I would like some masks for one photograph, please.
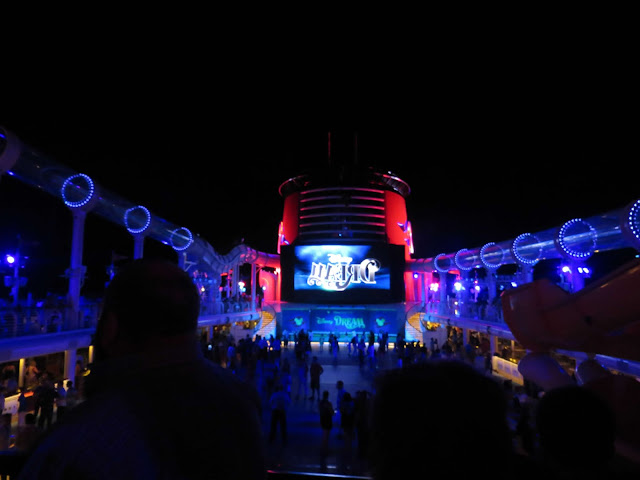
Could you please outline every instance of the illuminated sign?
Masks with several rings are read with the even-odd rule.
[[[332,245],[318,246],[296,246],[296,261],[294,274],[295,290],[319,289],[336,292],[342,292],[349,288],[389,289],[389,270],[388,265],[383,265],[381,260],[377,256],[371,254],[372,246],[354,245]]]
[[[329,309],[317,308],[310,311],[309,320],[309,329],[315,332],[343,333],[356,332],[381,332],[385,331],[390,332],[394,332],[397,328],[397,311],[386,311],[371,309],[355,309],[343,308]]]
[[[338,314],[334,314],[326,317],[321,317],[319,316],[314,319],[317,326],[323,325],[325,329],[333,327],[337,327],[338,329],[355,330],[363,330],[367,328],[364,318],[361,316],[345,316]]]
[[[404,300],[404,247],[400,245],[378,244],[367,245],[355,244],[334,244],[330,245],[281,245],[282,283],[282,300],[289,302],[339,304],[400,302]]]
[[[294,331],[298,331],[301,329],[307,330],[309,326],[309,310],[303,310],[293,309],[291,310],[284,310],[282,313],[283,317],[283,328],[289,332]]]
[[[344,257],[339,253],[328,253],[328,263],[312,262],[311,272],[307,279],[307,283],[312,286],[317,285],[326,290],[343,291],[352,283],[356,284],[360,283],[375,284],[375,275],[380,269],[380,263],[377,259],[371,258],[366,258],[359,264],[352,264],[352,257]]]

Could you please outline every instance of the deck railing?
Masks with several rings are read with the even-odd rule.
[[[329,473],[317,473],[290,471],[280,471],[268,470],[266,474],[266,480],[301,480],[324,479],[351,480],[371,480],[372,477],[366,476],[358,476]],[[5,450],[0,452],[0,480],[16,479],[28,459],[28,455],[24,452],[16,450]]]
[[[56,333],[71,330],[95,328],[101,311],[101,305],[99,301],[80,304],[77,322],[73,322],[71,309],[63,304],[39,306],[0,307],[0,339]],[[258,310],[251,311],[251,302],[243,300],[235,301],[227,301],[202,304],[201,309],[201,317],[208,317],[218,315],[231,318],[246,313],[255,313],[257,318]]]
[[[10,338],[31,335],[38,335],[87,328],[95,328],[101,306],[97,302],[80,305],[78,313],[78,321],[73,321],[71,309],[65,306],[48,306],[8,307],[0,308],[0,338]]]

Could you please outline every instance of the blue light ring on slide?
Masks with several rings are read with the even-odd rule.
[[[179,227],[171,232],[169,241],[173,249],[177,251],[183,251],[187,249],[193,242],[193,236],[189,229],[183,227]],[[174,240],[180,239],[182,242],[175,242]]]
[[[454,258],[455,263],[461,271],[468,271],[472,269],[475,264],[476,256],[469,250],[464,248],[457,251]],[[470,256],[470,261],[468,260]]]
[[[594,253],[597,247],[597,233],[594,227],[589,223],[580,218],[574,218],[564,223],[559,229],[554,241],[557,250],[564,256],[571,259],[586,260]]]
[[[147,230],[151,223],[151,215],[149,210],[145,207],[139,204],[138,206],[132,207],[126,210],[123,218],[125,226],[128,232],[132,234],[140,234]]]
[[[433,262],[434,266],[439,273],[446,273],[452,268],[451,260],[446,254],[442,253],[437,255],[436,256]],[[448,262],[447,266],[445,267],[440,265],[440,261],[442,261],[443,260],[447,260]]]
[[[640,250],[640,199],[636,200],[637,201],[632,202],[624,209],[624,213],[622,217],[621,228],[623,236],[630,245],[637,250]]]
[[[96,186],[92,179],[87,175],[82,173],[77,173],[66,178],[62,185],[60,193],[63,201],[67,207],[75,209],[83,208],[88,209],[94,202],[97,197],[96,192]]]
[[[486,268],[491,269],[495,269],[499,268],[502,264],[505,257],[504,250],[494,242],[490,242],[482,246],[480,250],[480,259],[482,263]],[[497,262],[493,262],[489,261],[489,256],[493,256],[498,254],[499,258]],[[498,250],[496,253],[496,249]]]
[[[515,238],[512,243],[511,250],[512,255],[520,265],[525,265],[532,266],[538,263],[542,251],[542,247],[539,244],[540,242],[538,238],[530,233],[523,233]],[[538,244],[538,250],[534,251],[535,255],[526,254],[524,250],[534,248]]]
[[[10,171],[18,160],[22,152],[22,144],[18,138],[11,132],[0,126],[0,175],[6,172],[12,173]]]

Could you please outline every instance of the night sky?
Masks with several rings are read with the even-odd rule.
[[[349,84],[328,95],[323,89],[304,89],[311,84],[301,83],[294,89],[247,89],[246,83],[231,88],[236,78],[229,78],[213,93],[185,80],[167,97],[139,79],[122,94],[124,78],[115,89],[71,88],[16,92],[0,109],[0,124],[53,160],[92,177],[101,186],[148,208],[158,216],[198,234],[223,255],[241,240],[256,250],[275,253],[283,202],[277,187],[289,177],[327,166],[327,136],[331,131],[333,160],[348,163],[356,159],[353,143],[357,137],[357,162],[396,174],[412,187],[406,205],[414,234],[415,258],[424,258],[510,239],[524,232],[533,233],[560,225],[571,218],[591,216],[619,208],[640,197],[637,131],[626,115],[633,106],[627,86],[614,76],[606,81],[576,74],[552,77],[530,72],[528,76],[485,76],[470,84],[462,76],[441,76],[428,85],[415,76],[410,83]],[[59,277],[68,266],[72,217],[61,202],[5,175],[0,180],[0,249],[11,250],[19,233],[30,258],[25,269],[32,289],[40,295],[44,285],[64,292],[67,284]],[[132,252],[133,244],[130,235],[99,217],[89,215],[86,226],[84,260],[89,269],[88,290],[101,290],[112,251],[126,255]],[[168,248],[148,239],[144,250],[149,252]]]

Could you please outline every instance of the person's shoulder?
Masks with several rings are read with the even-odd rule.
[[[63,419],[55,423],[53,427],[40,437],[31,454],[34,458],[33,463],[45,464],[52,462],[62,465],[66,462],[74,462],[76,456],[90,452],[98,452],[102,449],[101,445],[105,445],[109,443],[108,437],[118,438],[121,433],[130,429],[130,425],[127,421],[127,408],[112,395],[108,398],[100,399],[96,401],[88,400],[79,404],[69,411]],[[113,421],[117,416],[118,422]]]
[[[64,419],[57,423],[39,439],[32,449],[21,473],[20,479],[47,479],[54,480],[70,478],[122,478],[121,474],[126,471],[136,478],[144,478],[132,472],[146,473],[154,469],[152,457],[149,449],[147,432],[134,413],[122,404],[108,406],[108,402],[98,402],[86,401],[67,412]]]

